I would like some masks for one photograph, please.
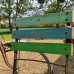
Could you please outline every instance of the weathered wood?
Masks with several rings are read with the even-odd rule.
[[[44,15],[37,16],[24,18],[18,18],[20,19],[13,20],[13,27],[18,26],[18,27],[23,26],[34,25],[47,24],[61,23],[66,22],[74,22],[74,18],[73,14],[74,16],[74,11],[70,11],[68,12],[56,13]]]
[[[47,39],[69,39],[73,38],[74,36],[72,37],[72,33],[74,35],[74,30],[73,32],[74,29],[70,28],[53,28],[51,29],[39,29],[27,30],[23,30],[13,31],[12,36],[14,38],[33,38],[38,39],[39,38],[44,39],[42,38]]]
[[[27,42],[40,43],[66,43],[66,39],[20,39],[20,42]],[[14,40],[14,42],[15,42],[15,41]]]
[[[74,39],[74,26],[72,29],[72,39]]]
[[[73,51],[74,47],[73,49],[73,44],[71,42],[71,56],[73,56]]]
[[[72,22],[74,22],[74,10],[72,13]]]
[[[73,47],[72,49],[73,45],[74,44],[66,44],[52,43],[35,43],[21,42],[11,42],[11,50],[15,50],[24,51],[36,52],[47,53],[59,54],[66,55],[73,55],[73,52],[72,54],[73,51]]]

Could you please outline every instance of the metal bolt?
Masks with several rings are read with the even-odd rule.
[[[67,15],[70,13],[68,12],[64,13]]]
[[[69,32],[64,32],[65,34],[65,35]]]
[[[64,50],[67,50],[67,48],[64,48]]]
[[[13,47],[15,47],[14,45]]]
[[[68,21],[68,19],[65,19],[65,21]]]
[[[31,19],[30,19],[31,21],[33,20]]]
[[[40,21],[39,17],[37,21]]]

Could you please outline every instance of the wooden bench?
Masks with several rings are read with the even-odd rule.
[[[16,27],[16,30],[12,32],[12,38],[15,38],[16,40],[16,42],[11,42],[11,50],[15,50],[14,62],[13,73],[14,74],[16,73],[17,74],[16,71],[16,60],[17,62],[16,58],[17,60],[16,54],[17,56],[17,51],[26,51],[33,52],[46,53],[59,54],[66,55],[66,69],[65,73],[68,74],[68,66],[67,68],[68,62],[68,57],[69,55],[73,56],[73,43],[70,41],[74,39],[74,29],[73,27],[67,28],[54,28],[38,29],[22,30],[17,29],[20,27],[36,25],[52,24],[66,23],[70,24],[70,23],[74,22],[74,11],[70,11],[68,12],[54,13],[55,14],[42,15],[33,17],[21,18],[14,20],[13,21],[13,27]],[[41,42],[18,42],[18,39],[64,39],[66,40],[62,43],[51,43],[43,42],[45,43]]]

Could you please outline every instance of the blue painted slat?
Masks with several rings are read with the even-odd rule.
[[[50,39],[48,38],[53,39],[71,39],[72,35],[72,28],[53,28],[51,29],[39,29],[27,30],[23,30],[13,31],[12,33],[12,37],[15,38],[46,38]]]

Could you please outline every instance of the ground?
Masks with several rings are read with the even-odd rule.
[[[19,61],[19,67],[20,69],[19,74],[48,74],[47,70],[48,68],[46,63],[35,62],[29,61]],[[43,57],[38,53],[31,52],[21,51],[20,54],[21,52],[20,58],[28,59],[43,60],[45,61]],[[66,59],[64,55],[51,54],[47,54],[49,58],[50,58],[52,62],[58,64],[65,65],[65,61]],[[2,56],[1,51],[0,53],[0,74],[12,74],[12,70],[5,65],[7,64],[5,64],[3,59]],[[70,56],[69,59],[69,67],[68,65],[69,69],[69,74],[74,74],[74,56]],[[54,67],[53,70],[54,70],[54,74],[65,74],[64,71],[65,73],[65,68],[56,66],[52,66]],[[10,61],[11,64],[13,64],[13,51],[9,52],[7,52],[7,56],[9,61]],[[31,41],[33,42],[36,40],[27,40],[27,38],[25,42],[27,41]],[[57,41],[63,43],[63,41],[61,40],[59,40]],[[51,40],[48,41],[47,39],[47,43],[48,42],[50,41],[51,43]],[[56,42],[55,40],[52,41]]]

